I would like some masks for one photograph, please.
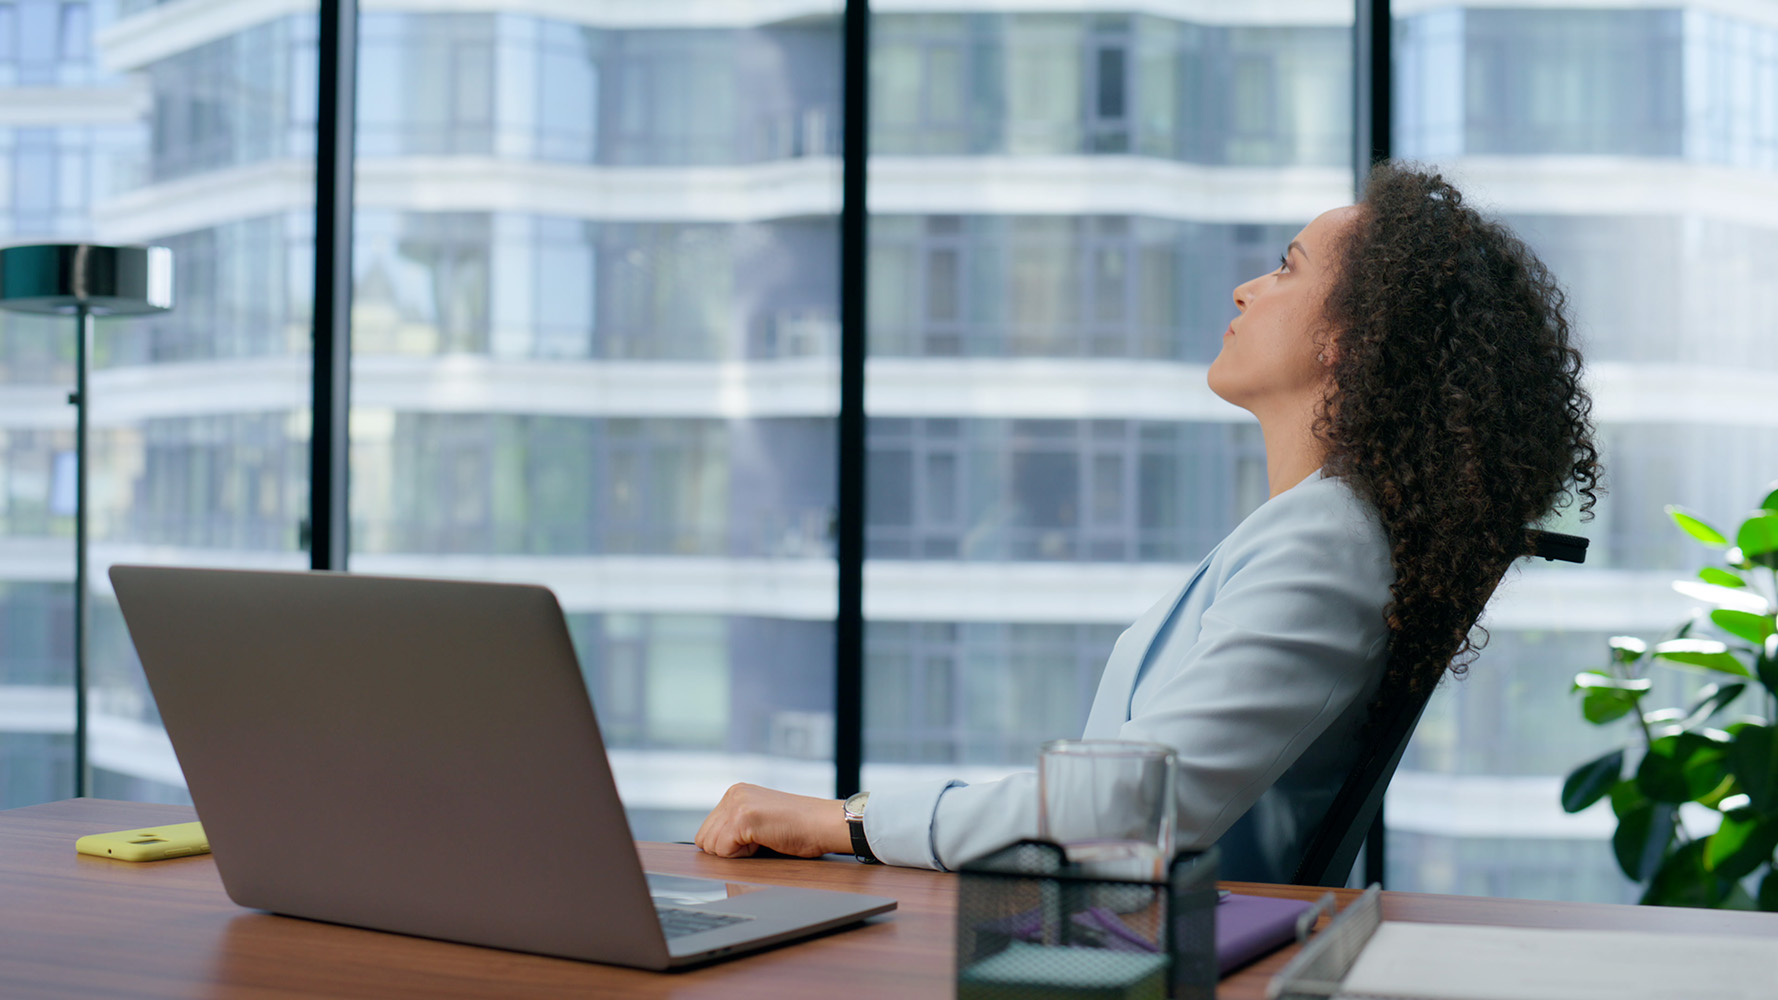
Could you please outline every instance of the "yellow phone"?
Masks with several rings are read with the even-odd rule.
[[[79,853],[133,862],[161,860],[210,853],[210,847],[200,822],[193,822],[157,827],[88,835],[78,838],[75,846]]]

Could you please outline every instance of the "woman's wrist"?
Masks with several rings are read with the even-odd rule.
[[[845,800],[824,800],[823,805],[821,842],[826,853],[843,854],[853,854],[850,826],[845,809]]]

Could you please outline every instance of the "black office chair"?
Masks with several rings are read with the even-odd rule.
[[[1372,729],[1372,737],[1329,807],[1320,828],[1310,840],[1292,879],[1293,884],[1344,886],[1366,838],[1375,835],[1373,860],[1366,881],[1381,881],[1381,805],[1388,786],[1430,698],[1429,692],[1401,705]],[[1553,561],[1584,562],[1587,538],[1544,531],[1532,531],[1533,551],[1527,555]]]

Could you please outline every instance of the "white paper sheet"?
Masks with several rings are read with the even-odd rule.
[[[1348,974],[1340,997],[1369,997],[1408,1000],[1681,1000],[1694,997],[1711,1000],[1771,1000],[1778,997],[1778,939],[1613,931],[1559,930],[1386,922],[1379,927]]]

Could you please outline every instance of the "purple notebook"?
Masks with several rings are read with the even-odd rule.
[[[1220,977],[1294,940],[1297,917],[1312,906],[1309,901],[1230,894],[1215,906],[1215,937]],[[1151,937],[1131,929],[1114,910],[1104,906],[1094,906],[1071,915],[1074,926],[1091,934],[1094,947],[1119,952],[1157,952],[1161,948]],[[1026,942],[1038,942],[1043,934],[1041,910],[1029,909],[982,923],[979,927]]]
[[[1313,905],[1303,900],[1232,894],[1216,907],[1216,945],[1220,975],[1224,976],[1294,940],[1296,920]]]

